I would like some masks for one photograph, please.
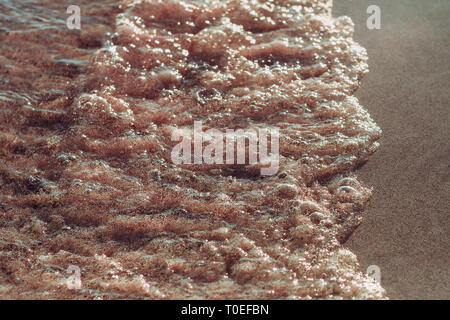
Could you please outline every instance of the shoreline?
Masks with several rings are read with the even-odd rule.
[[[346,246],[357,255],[362,271],[370,265],[378,265],[381,270],[381,283],[390,299],[449,299],[450,274],[448,253],[450,238],[448,193],[450,193],[449,180],[448,104],[449,62],[449,29],[446,21],[450,12],[450,5],[439,0],[431,4],[419,0],[409,1],[404,0],[393,3],[386,1],[334,1],[333,16],[349,15],[355,23],[354,39],[368,51],[370,72],[365,77],[356,95],[375,121],[383,130],[380,149],[356,173],[365,185],[373,187],[373,195],[362,224],[350,237]],[[376,4],[381,7],[381,30],[368,30],[366,26],[366,7]]]

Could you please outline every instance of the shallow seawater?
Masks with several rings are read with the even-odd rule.
[[[42,1],[0,2],[0,236],[0,296],[39,298],[136,298],[169,299],[178,298],[239,299],[384,298],[384,290],[360,270],[355,256],[341,245],[360,222],[371,191],[360,184],[351,171],[377,149],[380,130],[353,95],[368,68],[366,51],[352,40],[353,25],[348,17],[332,18],[330,1],[105,1],[79,1],[82,14],[82,30],[69,30],[65,25],[67,2]],[[202,121],[204,129],[278,129],[280,133],[280,160],[278,175],[260,176],[260,165],[231,165],[223,164],[175,165],[171,158],[174,130],[192,131],[195,121]],[[80,267],[82,286],[78,291],[66,288],[68,265]]]

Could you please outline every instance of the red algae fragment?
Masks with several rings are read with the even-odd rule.
[[[368,68],[366,51],[352,40],[353,25],[348,17],[331,18],[331,1],[320,0],[284,1],[169,1],[126,0],[120,3],[101,1],[101,8],[85,2],[91,13],[85,33],[68,32],[59,24],[55,42],[48,33],[45,54],[26,52],[38,45],[31,30],[20,35],[13,32],[1,33],[1,59],[8,62],[0,71],[0,77],[12,83],[0,83],[1,126],[0,135],[0,297],[110,299],[249,299],[378,299],[385,298],[383,289],[371,278],[361,272],[355,256],[341,245],[361,221],[364,207],[370,197],[370,191],[358,182],[351,171],[377,149],[380,130],[353,95]],[[194,121],[202,121],[204,129],[279,129],[279,173],[272,176],[261,176],[257,165],[205,164],[175,165],[171,159],[174,130],[193,131]],[[76,290],[66,287],[68,265],[80,267],[81,288]],[[18,70],[24,66],[36,69],[28,78]],[[56,59],[48,61],[51,51]]]

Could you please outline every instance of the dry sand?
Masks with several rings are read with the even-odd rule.
[[[352,18],[356,26],[355,40],[368,49],[370,72],[356,94],[383,131],[380,149],[357,174],[366,184],[374,187],[373,200],[363,223],[347,242],[347,246],[356,254],[363,268],[369,265],[377,265],[381,268],[382,284],[391,299],[450,299],[449,247],[450,241],[449,197],[450,191],[449,176],[449,99],[450,29],[449,25],[450,1],[403,0],[389,1],[360,0],[356,1],[339,0],[334,2],[334,16],[347,15]],[[367,7],[374,4],[381,7],[381,30],[370,30],[366,27]]]

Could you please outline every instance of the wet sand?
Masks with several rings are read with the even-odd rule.
[[[356,25],[355,39],[368,50],[370,72],[364,79],[361,87],[356,94],[383,131],[380,149],[358,173],[364,184],[374,186],[373,199],[362,224],[346,244],[357,256],[363,269],[370,265],[377,265],[381,268],[382,284],[391,299],[450,299],[449,245],[450,241],[449,196],[450,192],[449,177],[449,100],[448,85],[450,81],[449,67],[450,61],[449,51],[450,31],[448,20],[450,13],[450,3],[446,1],[425,1],[421,0],[407,1],[342,1],[334,1],[333,16],[349,15]],[[382,13],[381,30],[370,30],[366,27],[367,7],[373,4],[379,5]]]

